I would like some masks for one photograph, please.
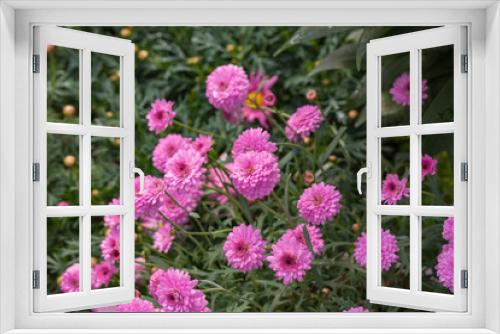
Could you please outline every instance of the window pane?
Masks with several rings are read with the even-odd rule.
[[[91,57],[92,76],[91,93],[91,116],[92,124],[111,126],[120,126],[120,58],[116,56],[92,52]]]
[[[80,217],[71,217],[69,218],[47,218],[47,294],[52,294],[76,292],[80,291],[79,248],[79,235]]]
[[[409,289],[410,275],[410,263],[409,259],[410,249],[410,220],[408,216],[385,216],[381,218],[381,225],[382,229],[380,246],[382,277],[382,286],[396,288]]]
[[[68,123],[79,123],[79,76],[80,50],[53,45],[49,45],[47,49],[47,121],[51,122]]]
[[[454,221],[453,217],[421,217],[422,227],[422,290],[430,292],[445,293],[451,294],[453,287],[453,279],[454,269],[453,264],[454,254],[453,256],[454,248],[453,235]]]
[[[92,259],[92,289],[99,289],[111,287],[120,287],[120,234],[121,216],[107,216],[105,217],[92,217],[92,223],[91,227],[92,241],[91,251]]]
[[[454,94],[454,83],[453,85],[454,75],[453,69],[454,63],[454,54],[453,45],[445,46],[427,49],[422,50],[422,68],[423,88],[422,123],[453,122],[454,118],[453,112]]]
[[[47,204],[50,206],[61,205],[79,205],[79,136],[70,135],[48,134],[47,137]]]
[[[432,135],[422,136],[422,205],[445,205],[449,206],[454,204],[453,192],[454,190],[454,181],[453,150],[454,146],[453,139],[453,134],[442,134],[438,135]]]
[[[114,138],[92,137],[91,143],[92,157],[91,182],[92,190],[92,198],[91,203],[94,205],[119,204],[120,190],[120,154],[121,138]]]
[[[381,138],[381,145],[382,154],[381,173],[382,180],[381,187],[381,203],[388,205],[405,205],[409,204],[409,184],[410,180],[409,169],[409,156],[410,142],[409,137],[395,137],[393,138]]]
[[[380,101],[381,105],[381,122],[383,127],[401,125],[408,125],[410,118],[409,110],[410,100],[410,78],[409,73],[410,55],[408,51],[404,53],[384,56],[381,57],[381,97]]]

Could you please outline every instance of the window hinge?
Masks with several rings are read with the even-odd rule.
[[[462,270],[461,273],[461,288],[463,289],[467,289],[468,287],[468,271],[466,270]]]
[[[468,163],[464,162],[462,163],[461,164],[461,181],[468,181]]]
[[[40,71],[40,55],[36,54],[34,54],[32,60],[33,73],[39,73]]]
[[[40,164],[38,163],[33,163],[32,170],[32,180],[35,182],[39,182],[40,180]]]
[[[468,73],[468,55],[465,54],[461,56],[461,72],[464,73]]]
[[[33,289],[40,289],[40,271],[38,270],[33,270],[32,275],[32,285]]]

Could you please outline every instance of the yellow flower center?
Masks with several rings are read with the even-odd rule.
[[[253,109],[257,109],[262,107],[263,105],[263,95],[259,92],[255,92],[255,91],[249,93],[246,100],[246,104],[249,108]]]

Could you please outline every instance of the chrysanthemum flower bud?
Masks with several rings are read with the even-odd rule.
[[[306,93],[306,99],[310,101],[315,100],[317,97],[317,91],[313,89],[309,89]]]
[[[355,223],[353,224],[352,225],[352,231],[356,233],[359,231],[359,224]]]
[[[304,144],[309,145],[312,141],[313,140],[309,137],[304,137],[303,140]]]
[[[120,30],[120,36],[124,38],[128,38],[130,37],[132,33],[132,29],[128,27],[125,27]]]
[[[311,170],[310,172],[309,170],[304,173],[304,182],[308,185],[312,184],[313,183],[315,179],[314,175]]]
[[[144,60],[148,58],[149,54],[147,50],[140,50],[137,55],[140,60]]]
[[[73,167],[75,165],[76,161],[76,157],[72,155],[67,155],[66,157],[65,155],[63,162],[64,160],[64,165],[69,168]]]
[[[66,117],[72,117],[76,114],[76,110],[75,106],[68,104],[63,107],[63,115]]]
[[[347,114],[347,115],[350,120],[354,120],[358,117],[359,113],[358,111],[353,109],[354,110],[350,110]]]
[[[328,158],[329,161],[332,162],[336,162],[337,160],[337,156],[335,155],[330,155]]]

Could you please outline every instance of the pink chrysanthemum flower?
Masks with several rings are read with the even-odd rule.
[[[96,289],[104,286],[108,286],[114,274],[118,271],[116,267],[111,263],[107,261],[103,261],[95,266],[92,271],[92,288]]]
[[[342,312],[349,313],[363,313],[368,312],[370,311],[362,306],[356,306],[345,310]]]
[[[192,280],[187,272],[176,269],[170,268],[165,271],[159,269],[152,275],[149,288],[152,294],[162,307],[162,312],[208,312],[207,303],[205,296],[202,291],[194,288],[198,285],[198,280]]]
[[[276,144],[269,141],[270,136],[269,133],[261,128],[252,128],[246,130],[240,134],[234,143],[232,148],[232,152],[233,158],[241,154],[253,151],[258,152],[266,151],[270,153],[274,153],[277,149]]]
[[[217,67],[214,71],[211,72],[206,81],[206,96],[210,104],[214,107],[223,111],[225,119],[234,123],[240,121],[242,116],[242,112],[241,107],[247,96],[249,85],[249,81],[247,75],[242,67],[230,64]]]
[[[305,246],[290,238],[285,239],[281,239],[272,246],[271,255],[267,257],[267,261],[269,262],[270,268],[274,271],[277,278],[282,280],[286,286],[294,280],[301,281],[305,278],[306,271],[310,269],[313,256]]]
[[[104,217],[104,225],[108,228],[112,229],[119,228],[121,221],[121,217],[118,215],[107,215],[105,216]],[[119,205],[121,204],[119,199],[115,198],[113,198],[109,204],[110,205]]]
[[[454,291],[454,244],[450,243],[443,245],[441,252],[438,256],[437,263],[435,267],[436,273],[440,283],[447,288],[452,292]]]
[[[202,156],[198,152],[193,149],[184,149],[178,151],[167,163],[164,177],[164,181],[168,188],[175,188],[175,189],[191,191],[195,189],[200,189],[203,182],[204,174],[205,170],[203,166],[204,161]]]
[[[103,258],[107,261],[114,263],[120,260],[120,233],[119,229],[110,230],[100,245],[101,253]]]
[[[212,149],[213,141],[213,140],[212,136],[204,135],[199,135],[192,143],[192,148],[196,151],[203,157],[204,163],[208,162],[208,158],[207,156],[208,152]]]
[[[249,152],[236,156],[233,165],[231,169],[230,176],[237,190],[247,199],[251,201],[263,198],[270,195],[280,178],[280,171],[278,165],[277,158],[269,152],[264,151],[262,152]]]
[[[317,130],[324,119],[319,107],[312,105],[305,105],[298,108],[291,116],[288,120],[285,132],[289,140],[295,142],[299,142],[299,137],[303,139],[311,134]]]
[[[321,253],[324,247],[324,242],[322,236],[321,230],[317,227],[312,225],[306,225],[313,251],[317,255]],[[285,239],[289,238],[294,240],[301,244],[307,248],[306,240],[304,234],[304,224],[298,224],[294,229],[289,229],[285,232],[281,238]]]
[[[188,191],[170,188],[166,190],[168,195],[164,204],[160,209],[160,212],[166,216],[169,220],[178,225],[184,225],[188,221],[189,217],[189,213],[193,211],[197,206],[202,194],[200,189],[193,189],[192,191]],[[158,216],[158,221],[165,221],[164,217]]]
[[[447,240],[449,243],[453,243],[454,241],[454,217],[449,217],[444,221],[442,235],[443,239]]]
[[[116,312],[131,313],[143,313],[158,312],[158,311],[150,301],[141,299],[142,298],[136,297],[130,302],[131,303],[118,305],[116,308]]]
[[[70,206],[71,204],[67,201],[61,201],[57,203],[57,206]]]
[[[385,271],[389,270],[393,264],[399,260],[398,251],[399,253],[399,248],[397,240],[395,236],[391,234],[389,230],[382,230],[381,247],[381,266],[384,272]],[[367,237],[365,233],[362,233],[358,238],[355,243],[354,256],[355,261],[362,267],[366,267],[367,257]]]
[[[174,102],[163,99],[156,99],[152,104],[149,112],[146,117],[148,121],[149,130],[158,134],[160,133],[173,123],[173,120],[176,115],[173,109]]]
[[[335,217],[339,212],[341,207],[340,203],[341,195],[335,186],[321,182],[321,183],[313,185],[305,190],[300,197],[297,203],[297,207],[299,211],[299,215],[309,224],[321,225]]]
[[[408,73],[402,73],[399,77],[394,80],[392,87],[389,91],[391,95],[394,102],[402,106],[408,106],[410,103],[410,77]],[[428,92],[427,80],[422,80],[422,102],[426,101],[428,97],[427,90]]]
[[[135,214],[136,218],[154,216],[159,208],[165,203],[167,197],[165,193],[165,185],[162,179],[157,177],[147,175],[144,179],[144,189],[142,193],[138,193],[136,189],[135,202]]]
[[[232,188],[231,182],[227,174],[222,170],[218,168],[210,168],[208,171],[208,179],[207,186],[211,188],[217,189],[221,191],[228,192],[232,195],[236,194],[233,187]],[[226,203],[228,199],[226,195],[221,193],[215,193],[209,194],[209,198],[217,201],[221,204]],[[232,164],[227,164],[225,166],[229,173]]]
[[[169,223],[164,223],[163,226],[159,227],[157,231],[154,233],[153,238],[154,243],[153,244],[153,248],[163,253],[168,253],[169,250],[175,237],[172,227]]]
[[[278,78],[276,75],[269,78],[259,72],[250,73],[249,86],[249,90],[243,109],[243,117],[246,122],[251,123],[257,119],[262,127],[267,128],[268,124],[267,120],[270,116],[270,113],[267,108],[274,106],[276,99],[275,95],[271,90],[272,86],[277,82]]]
[[[153,151],[152,160],[153,166],[160,171],[164,173],[166,169],[166,164],[169,159],[177,152],[182,149],[186,149],[190,147],[191,143],[190,139],[182,137],[181,135],[175,134],[170,134],[165,137],[160,139]]]
[[[228,262],[231,267],[242,272],[247,272],[262,267],[264,259],[265,248],[267,243],[262,237],[261,234],[260,229],[254,228],[250,225],[240,225],[233,228],[232,232],[228,236],[224,245],[223,249]]]
[[[437,160],[433,159],[430,155],[426,154],[422,157],[421,161],[422,167],[421,165],[422,171],[422,179],[429,175],[435,175],[437,170]]]
[[[80,291],[80,276],[79,263],[75,263],[68,267],[64,272],[61,277],[60,284],[60,288],[63,293],[76,292]]]
[[[385,204],[394,205],[400,200],[405,197],[409,197],[410,190],[407,187],[407,178],[405,177],[400,180],[397,174],[387,174],[385,179],[382,185],[382,200]]]

